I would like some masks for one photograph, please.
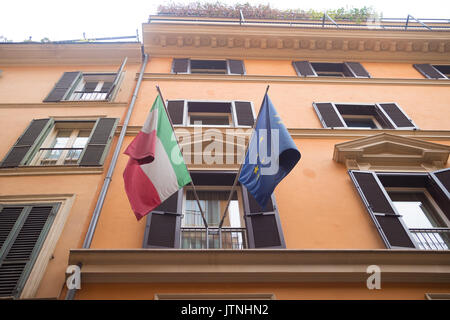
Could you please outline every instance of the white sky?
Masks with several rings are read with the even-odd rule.
[[[147,21],[150,14],[155,14],[159,4],[170,2],[161,0],[79,0],[75,1],[53,0],[3,0],[0,7],[0,35],[14,41],[23,41],[32,36],[32,40],[39,41],[46,36],[51,40],[66,40],[82,38],[85,31],[87,38],[94,37],[125,36],[135,35],[137,28],[141,36],[141,24]],[[450,19],[450,0],[411,0],[407,1],[391,0],[298,0],[223,0],[219,2],[231,4],[235,3],[268,4],[279,9],[296,8],[307,10],[311,8],[316,10],[333,9],[347,6],[354,7],[372,6],[377,12],[382,12],[384,17],[406,18],[408,13],[418,18],[441,18]],[[177,0],[176,3],[186,3],[192,1],[182,0]]]

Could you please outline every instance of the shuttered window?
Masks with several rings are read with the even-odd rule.
[[[205,210],[210,224],[207,232],[203,225],[201,217],[197,217],[199,211],[191,189],[187,187],[173,195],[147,216],[147,221],[143,244],[143,248],[178,248],[182,247],[196,249],[207,248],[206,239],[208,239],[209,248],[243,249],[248,248],[286,248],[274,196],[264,210],[260,208],[252,196],[246,192],[245,187],[238,186],[232,198],[232,208],[222,226],[221,236],[219,234],[218,223],[221,217],[224,204],[228,198],[229,192],[222,187],[231,187],[236,176],[236,172],[228,172],[192,171],[191,176],[194,184],[199,187],[208,187],[206,191],[199,191],[198,195]],[[244,212],[240,212],[241,218],[237,219],[239,207],[244,207]],[[191,210],[187,214],[184,210]],[[242,224],[237,221],[242,219]],[[189,201],[188,205],[183,201]],[[239,201],[243,202],[239,206]]]
[[[118,120],[115,118],[100,118],[96,120],[88,121],[55,121],[51,118],[33,120],[4,158],[0,165],[0,168],[7,168],[30,165],[34,166],[53,165],[65,165],[98,166],[102,165],[110,146]]]
[[[413,64],[414,68],[419,71],[422,75],[429,79],[449,79],[450,77],[450,65],[442,65],[420,64]]]
[[[370,75],[365,69],[359,62],[328,63],[322,62],[318,63],[306,61],[293,61],[292,63],[295,70],[298,76],[307,77],[321,77],[325,76],[338,77],[347,77],[366,78],[370,78]]]
[[[358,192],[382,238],[388,248],[413,248],[429,250],[448,250],[450,246],[450,226],[448,222],[450,218],[450,199],[448,185],[450,178],[450,169],[446,169],[430,173],[378,173],[367,171],[360,171],[352,170],[348,172]],[[437,206],[432,205],[428,198],[429,196]]]
[[[236,74],[245,75],[245,69],[244,64],[242,60],[202,60],[183,58],[181,59],[173,59],[172,66],[172,73],[181,74]]]
[[[342,104],[329,102],[312,104],[324,128],[348,128],[371,129],[417,129],[416,125],[396,103],[359,104]]]
[[[18,298],[25,284],[43,244],[55,217],[59,207],[59,203],[49,203],[51,204],[4,205],[0,204],[0,297],[5,297]]]
[[[78,101],[109,101],[112,99],[120,80],[126,62],[126,58],[119,68],[117,72],[105,73],[84,73],[79,71],[65,72],[64,73],[44,100],[42,102]]]
[[[223,125],[239,127],[249,127],[253,126],[255,115],[252,103],[247,101],[235,101],[225,102],[203,101],[168,100],[167,104],[168,112],[174,125],[183,125],[185,126],[194,124],[194,121],[200,121],[205,124],[218,125]]]

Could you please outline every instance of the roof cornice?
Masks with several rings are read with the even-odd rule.
[[[177,22],[159,22],[143,24],[143,40],[145,52],[155,56],[190,57],[201,57],[285,59],[326,60],[389,61],[439,63],[447,63],[450,50],[450,32],[403,31],[338,29],[320,29],[271,26],[271,25],[254,26],[205,23],[201,24]]]

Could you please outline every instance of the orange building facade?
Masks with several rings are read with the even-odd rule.
[[[450,97],[449,29],[432,30],[360,28],[326,28],[247,21],[242,25],[235,21],[194,20],[155,16],[142,26],[143,43],[29,44],[0,44],[0,119],[2,128],[0,150],[0,221],[2,246],[0,253],[0,296],[18,298],[135,299],[415,299],[450,297],[450,199],[449,186],[450,120],[448,108]],[[185,187],[142,220],[137,222],[125,193],[122,175],[129,157],[122,153],[141,129],[157,94],[156,85],[161,89],[190,173],[207,217],[209,229],[201,222],[192,187]],[[267,208],[260,208],[242,185],[237,185],[221,229],[218,225],[267,86],[269,96],[303,157],[276,189]],[[67,266],[80,266],[82,288],[66,290]],[[34,240],[24,257],[19,254],[24,247],[28,236]]]

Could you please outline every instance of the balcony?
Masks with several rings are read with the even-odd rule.
[[[40,148],[37,155],[35,159],[37,159],[35,163],[42,166],[67,165],[75,165],[78,161],[84,148]]]
[[[448,250],[450,245],[450,228],[439,228],[419,229],[415,228],[413,229],[409,229],[414,239],[418,245],[420,249],[427,250]]]
[[[197,227],[181,227],[181,247],[184,249],[233,249],[237,250],[244,249],[248,247],[245,228],[232,228],[228,227],[218,228],[211,227],[207,228]]]

